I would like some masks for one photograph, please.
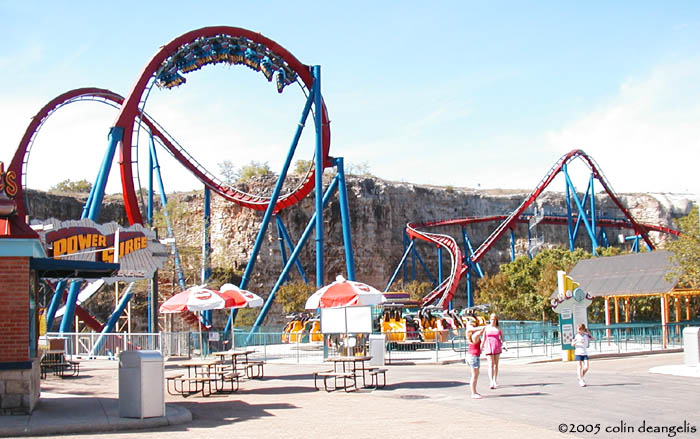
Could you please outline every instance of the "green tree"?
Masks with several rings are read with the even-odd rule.
[[[300,175],[305,175],[308,171],[310,169],[314,166],[314,161],[312,160],[300,160],[302,159],[295,161],[294,168],[291,174]]]
[[[302,281],[294,281],[296,282],[289,283],[280,287],[276,295],[277,302],[282,305],[284,312],[288,313],[298,311],[304,311],[306,301],[310,295],[314,293],[317,289],[314,284],[309,283],[305,283]]]
[[[252,161],[247,165],[243,166],[240,171],[240,181],[246,181],[254,177],[262,176],[273,175],[273,173],[270,168],[267,162],[263,163],[260,163],[256,161]]]
[[[59,192],[82,193],[89,193],[92,188],[92,184],[85,179],[77,181],[73,181],[69,179],[67,179],[58,183],[50,188],[48,192]]]
[[[700,227],[698,223],[698,208],[696,205],[688,215],[677,220],[676,223],[682,234],[679,238],[673,241],[667,245],[667,249],[671,252],[671,260],[678,264],[678,268],[669,272],[666,276],[667,281],[678,277],[678,286],[684,288],[700,288]]]
[[[497,274],[479,280],[476,295],[478,302],[491,304],[495,312],[501,314],[502,318],[520,320],[538,320],[543,319],[554,320],[555,316],[551,309],[549,297],[557,287],[557,279],[556,274],[558,270],[568,271],[581,259],[590,258],[591,254],[581,249],[576,249],[573,253],[563,248],[544,249],[531,259],[526,256],[519,257],[510,263],[501,265]]]

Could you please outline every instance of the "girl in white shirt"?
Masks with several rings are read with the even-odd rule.
[[[578,363],[577,372],[580,386],[585,388],[586,384],[583,378],[589,369],[589,358],[587,349],[588,349],[590,342],[593,338],[591,334],[583,323],[578,326],[578,331],[572,343],[575,348],[575,359]]]

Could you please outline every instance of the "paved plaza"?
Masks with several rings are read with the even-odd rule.
[[[304,364],[267,364],[264,380],[243,380],[239,392],[231,395],[193,396],[185,398],[166,395],[166,417],[140,420],[118,418],[118,362],[106,360],[84,362],[80,377],[63,379],[51,377],[42,382],[42,399],[32,416],[0,416],[0,434],[8,437],[43,434],[49,436],[105,438],[213,438],[339,437],[368,438],[405,436],[500,437],[535,438],[589,437],[700,438],[700,369],[683,367],[683,353],[673,353],[614,358],[592,359],[587,388],[579,387],[575,374],[575,364],[558,362],[528,363],[523,360],[507,359],[501,363],[500,389],[488,390],[487,363],[482,361],[482,378],[478,389],[486,396],[482,401],[469,399],[467,366],[463,364],[427,364],[387,366],[387,388],[378,390],[361,390],[351,393],[314,390],[312,373],[324,366]],[[581,431],[574,434],[568,433],[572,429]],[[166,370],[173,367],[166,361]]]

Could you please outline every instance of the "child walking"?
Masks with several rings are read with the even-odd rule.
[[[591,334],[583,323],[578,326],[578,331],[572,343],[575,349],[575,359],[578,363],[577,372],[580,387],[584,387],[587,385],[583,378],[589,369],[589,362],[588,349],[590,342],[593,338]]]
[[[481,342],[481,337],[486,327],[477,328],[470,325],[467,331],[467,338],[469,342],[468,349],[467,362],[471,369],[470,387],[472,399],[483,399],[482,395],[477,392],[476,388],[478,380],[480,368]]]

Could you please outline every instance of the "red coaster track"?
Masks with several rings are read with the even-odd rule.
[[[475,264],[481,260],[507,230],[514,228],[517,223],[527,223],[528,219],[524,214],[526,210],[548,186],[565,165],[577,158],[583,160],[590,169],[594,177],[599,181],[610,198],[623,214],[627,220],[601,218],[596,220],[597,225],[632,229],[636,235],[640,235],[651,249],[655,248],[648,236],[648,231],[654,231],[679,235],[677,231],[661,226],[638,223],[620,201],[594,160],[583,151],[576,149],[561,157],[524,201],[509,215],[482,217],[477,217],[409,223],[406,228],[407,235],[412,239],[420,239],[446,249],[450,255],[451,267],[448,277],[422,299],[421,306],[434,305],[446,308],[454,296],[460,280],[469,266],[455,240],[450,236],[426,231],[439,226],[462,225],[474,223],[500,221],[499,225],[469,258],[469,263]],[[567,225],[567,217],[545,216],[541,222],[545,224],[554,224]]]

